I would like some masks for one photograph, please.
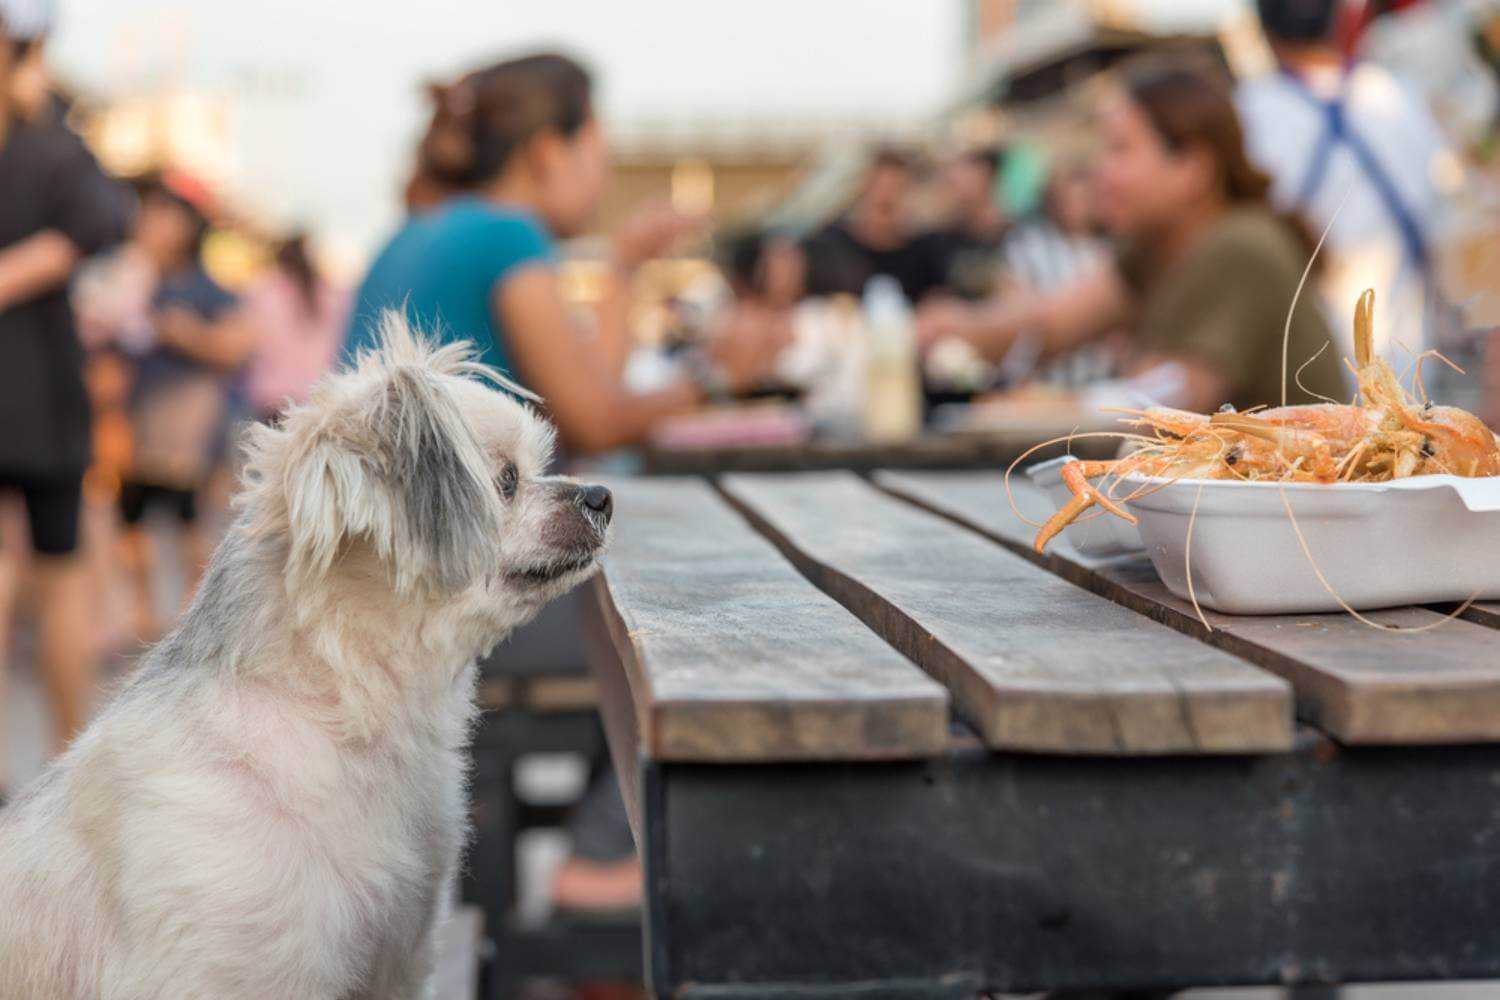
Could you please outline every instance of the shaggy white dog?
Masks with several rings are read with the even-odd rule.
[[[544,476],[552,433],[524,404],[482,382],[489,374],[459,345],[433,349],[387,313],[382,348],[320,383],[310,402],[254,434],[234,526],[216,553],[191,609],[69,750],[0,815],[0,998],[10,1000],[343,1000],[423,997],[436,925],[442,918],[466,831],[466,750],[473,718],[474,659],[595,568],[612,510],[607,489]]]

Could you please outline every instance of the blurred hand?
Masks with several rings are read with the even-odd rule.
[[[735,306],[725,321],[717,329],[709,348],[710,357],[727,378],[735,392],[744,392],[767,380],[774,371],[779,354],[791,343],[793,333],[789,312],[749,304]]]
[[[970,313],[970,306],[950,298],[934,298],[926,301],[918,308],[915,318],[915,330],[919,350],[925,351],[941,340],[951,337],[961,337]]]
[[[615,258],[621,267],[631,271],[648,260],[665,255],[679,240],[701,228],[705,220],[703,216],[683,214],[663,203],[646,206],[634,214],[619,227],[614,237]]]
[[[200,337],[204,327],[203,321],[192,311],[182,306],[170,306],[156,312],[153,319],[158,341],[169,346],[180,348],[194,344]]]

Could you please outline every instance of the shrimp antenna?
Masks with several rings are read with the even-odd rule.
[[[1279,493],[1290,524],[1300,547],[1320,584],[1345,612],[1362,624],[1379,631],[1404,636],[1411,636],[1434,630],[1448,624],[1462,615],[1480,597],[1479,593],[1475,593],[1444,617],[1422,626],[1405,628],[1375,621],[1357,611],[1339,593],[1323,572],[1313,554],[1293,512],[1284,483],[1279,485]]]
[[[1345,191],[1318,240],[1300,278],[1286,316],[1284,327],[1282,359],[1282,383],[1281,406],[1286,406],[1288,402],[1289,348],[1292,322],[1301,294],[1313,267],[1327,238],[1338,218],[1353,188],[1351,185]]]
[[[1298,388],[1306,394],[1330,404],[1340,405],[1338,401],[1309,389],[1301,380],[1302,373],[1326,351],[1332,344],[1331,340],[1326,342],[1319,350],[1301,365],[1293,377]]]

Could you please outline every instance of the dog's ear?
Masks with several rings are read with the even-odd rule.
[[[466,586],[496,565],[501,512],[498,493],[477,442],[453,396],[432,375],[417,368],[396,368],[386,389],[385,405],[377,415],[375,431],[401,514],[396,521],[397,555],[407,554],[426,564],[428,574],[442,587],[456,589]]]
[[[453,396],[431,372],[407,364],[391,369],[369,398],[315,435],[287,470],[288,517],[291,537],[290,568],[298,574],[325,572],[346,541],[362,537],[370,541],[392,571],[397,589],[404,591],[421,581],[447,592],[464,588],[496,564],[500,515],[498,497],[478,445]]]

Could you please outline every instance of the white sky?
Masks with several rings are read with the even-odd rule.
[[[106,96],[130,94],[173,83],[236,96],[238,145],[234,172],[257,207],[284,221],[306,220],[367,246],[395,221],[397,191],[424,113],[419,81],[540,45],[556,45],[585,58],[595,69],[606,119],[622,124],[727,118],[873,116],[910,117],[940,105],[960,76],[963,11],[961,0],[545,0],[541,2],[437,0],[397,3],[386,0],[64,0],[51,58],[65,77]]]

